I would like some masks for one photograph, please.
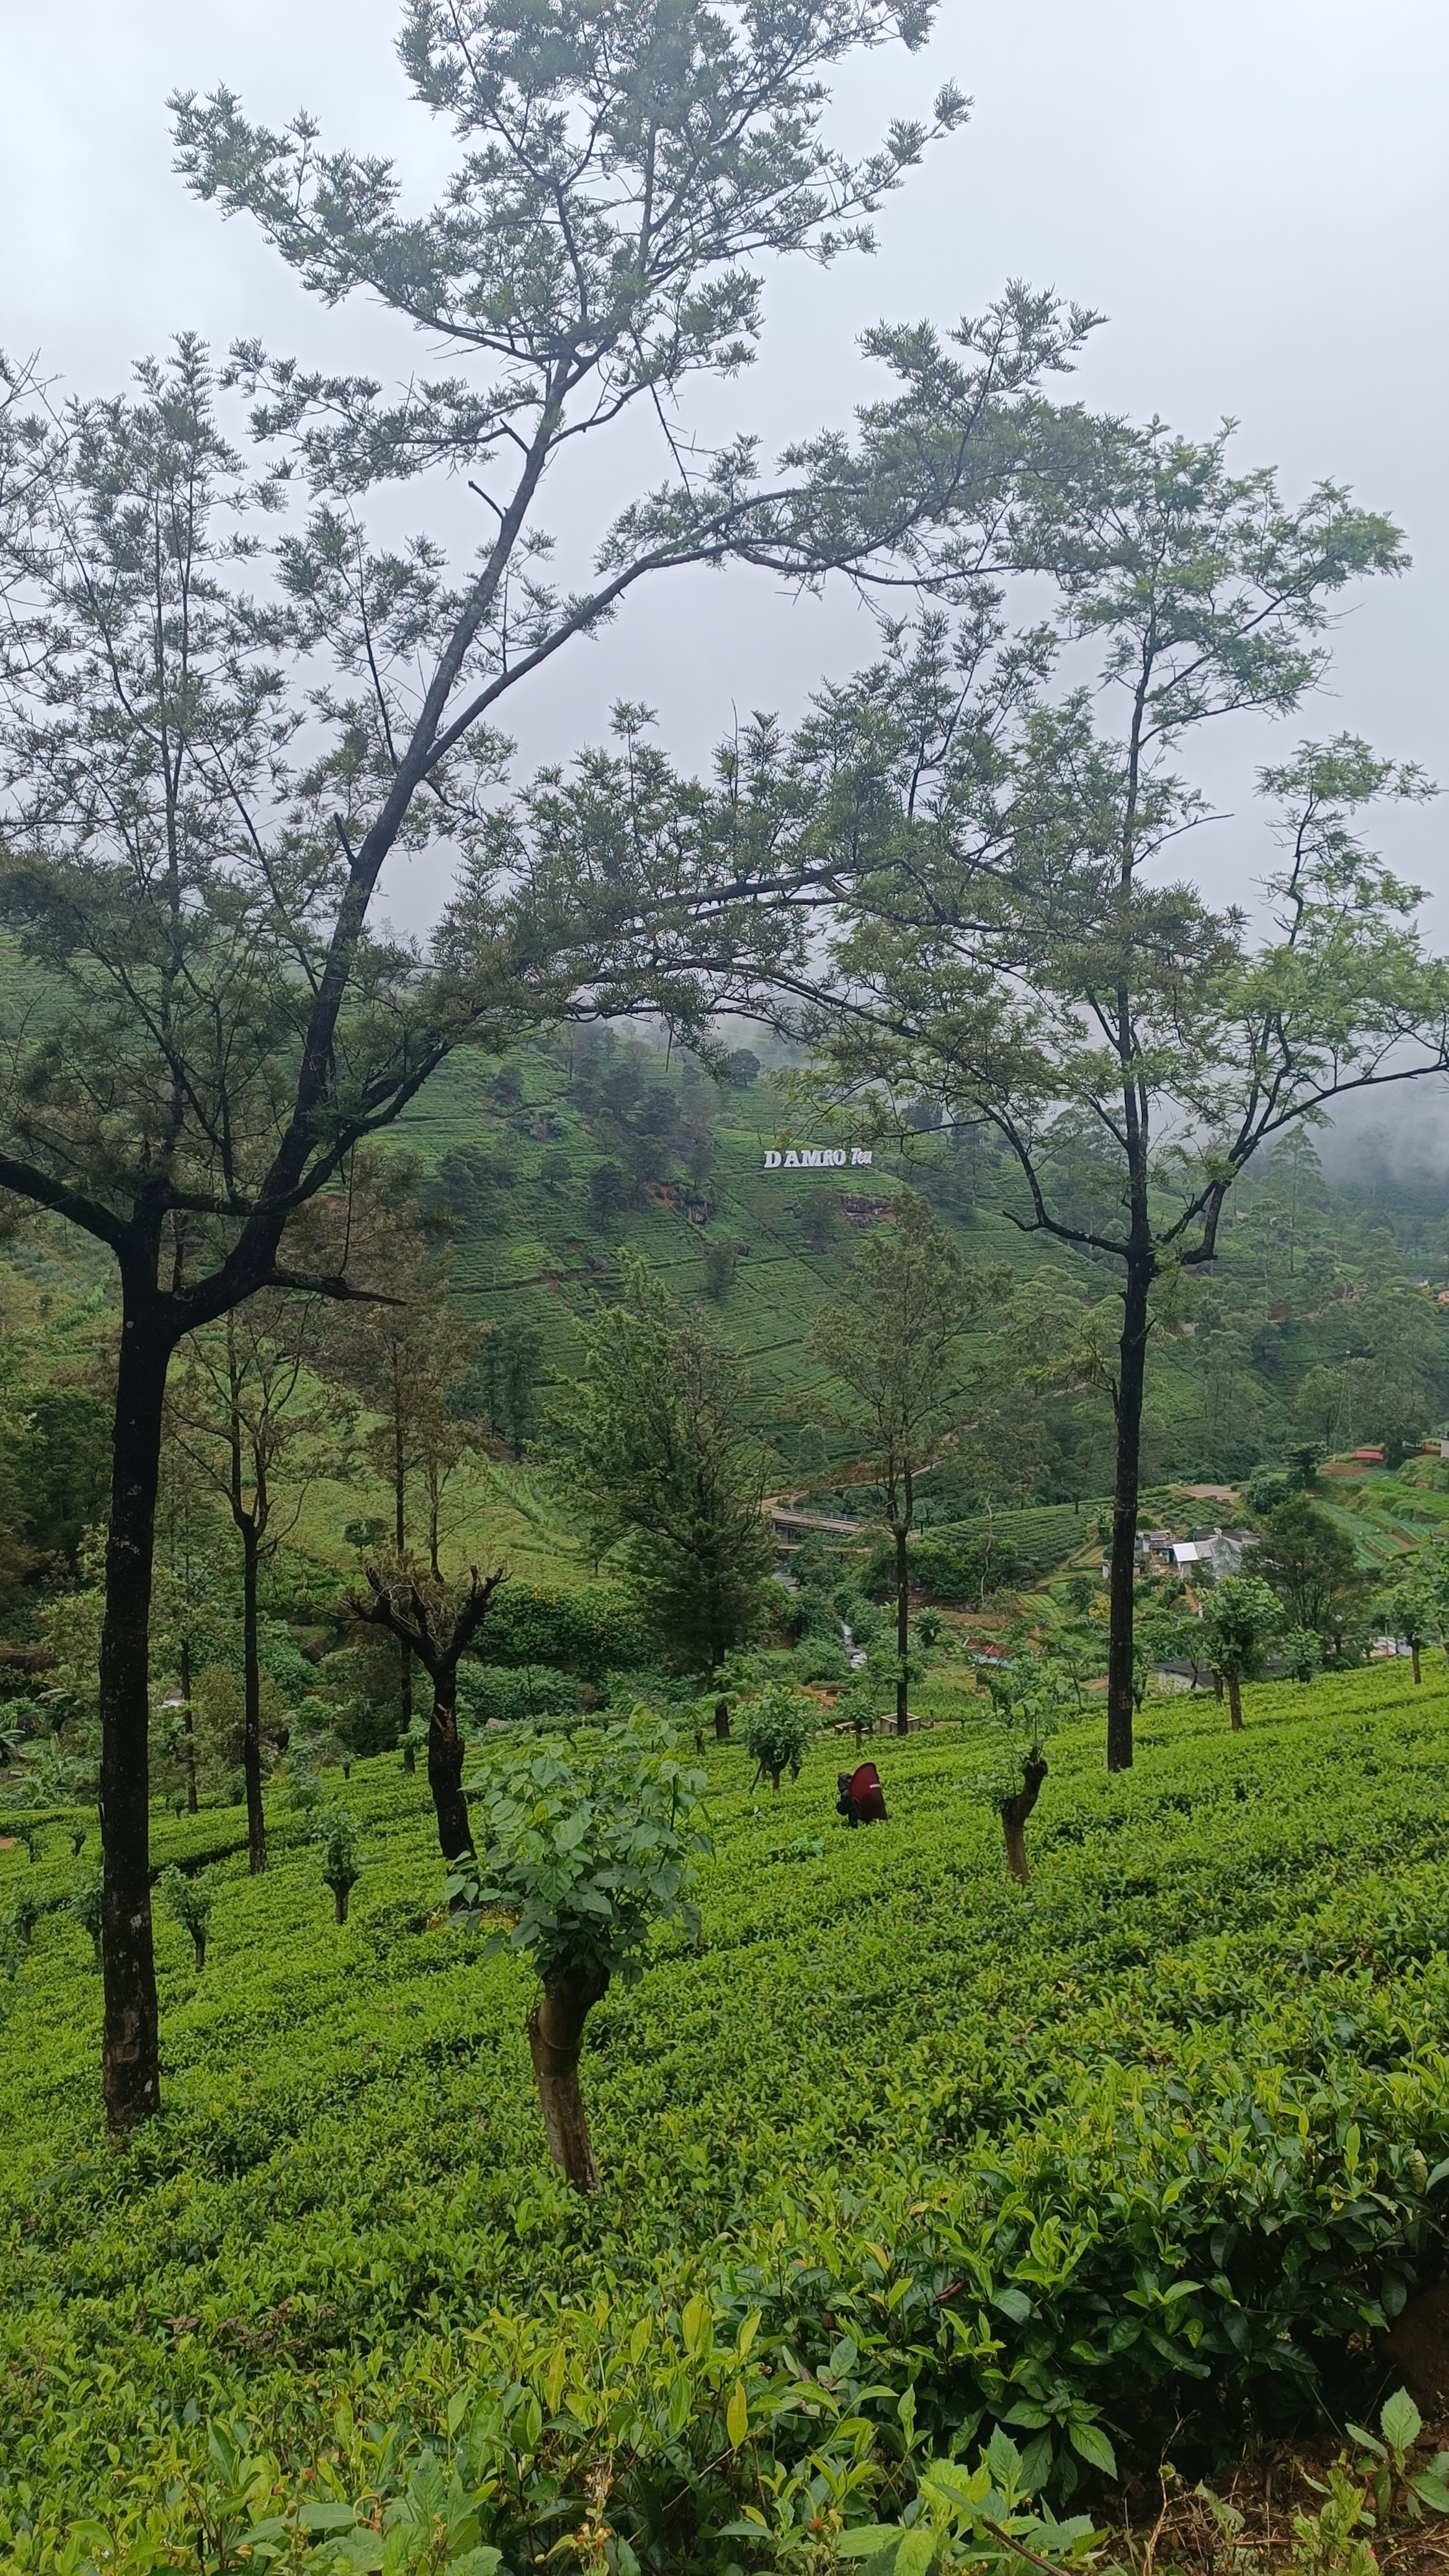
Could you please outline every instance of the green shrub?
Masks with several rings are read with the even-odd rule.
[[[204,1970],[207,1938],[216,1890],[215,1874],[209,1870],[186,1873],[173,1864],[163,1872],[158,1888],[161,1906],[192,1940],[195,1966],[198,1975]]]
[[[638,1619],[629,1604],[602,1588],[570,1590],[509,1581],[496,1596],[474,1652],[479,1665],[556,1667],[590,1682],[600,1683],[609,1671],[643,1663],[645,1655]]]
[[[578,1704],[578,1683],[572,1676],[544,1666],[528,1666],[518,1669],[464,1664],[459,1667],[457,1704],[460,1725],[467,1736],[477,1734],[490,1723],[521,1723],[565,1717],[574,1714]]]
[[[495,1762],[468,1786],[483,1802],[485,1845],[480,1861],[459,1864],[446,1889],[459,1920],[474,1925],[484,1914],[510,1916],[509,1927],[492,1931],[484,1956],[506,1948],[529,1956],[543,1988],[527,2019],[531,2052],[550,2153],[575,2189],[593,2193],[599,2185],[577,2076],[585,2019],[616,1977],[631,1983],[642,1974],[644,1945],[652,1926],[678,1920],[693,1934],[699,1922],[693,1899],[700,1857],[711,1848],[700,1798],[706,1776],[677,1759],[674,1729],[642,1708],[621,1724],[580,1732],[565,1745],[542,1743],[525,1763],[516,1754]]]
[[[769,1685],[754,1698],[741,1704],[738,1712],[740,1741],[746,1753],[756,1764],[756,1780],[767,1774],[776,1795],[786,1769],[793,1780],[799,1776],[804,1754],[820,1721],[820,1709],[787,1687]]]
[[[795,1660],[801,1680],[808,1683],[843,1683],[848,1681],[851,1669],[842,1646],[825,1638],[810,1638],[796,1650]]]
[[[319,1876],[333,1894],[335,1922],[340,1925],[347,1921],[351,1891],[360,1875],[360,1835],[357,1821],[350,1811],[335,1803],[319,1807],[312,1817],[311,1837],[318,1850]]]

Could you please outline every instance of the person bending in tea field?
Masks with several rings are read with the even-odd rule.
[[[867,1823],[888,1820],[881,1782],[874,1762],[864,1762],[851,1774],[837,1774],[837,1811],[851,1828]]]

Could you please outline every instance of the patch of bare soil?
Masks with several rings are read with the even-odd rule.
[[[1141,2481],[1129,2488],[1132,2518],[1112,2534],[1122,2564],[1137,2576],[1291,2576],[1337,2576],[1351,2564],[1347,2551],[1317,2550],[1295,2530],[1296,2517],[1320,2514],[1329,2470],[1339,2460],[1352,2471],[1362,2458],[1350,2440],[1329,2436],[1275,2447],[1206,2481],[1226,2516],[1216,2511],[1203,2486],[1187,2488],[1167,2466],[1156,2498]],[[1398,2489],[1401,2502],[1384,2529],[1367,2519],[1353,2536],[1367,2544],[1383,2576],[1445,2576],[1449,2568],[1449,2518],[1415,2504]],[[1406,2463],[1408,2470],[1424,2469],[1449,2446],[1449,2416],[1440,2409],[1430,2416]],[[1358,2479],[1372,2513],[1367,2475]],[[1449,2304],[1436,2313],[1449,2318]]]

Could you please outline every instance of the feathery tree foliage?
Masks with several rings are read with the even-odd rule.
[[[892,1229],[869,1233],[858,1250],[841,1296],[825,1305],[810,1330],[809,1344],[848,1392],[849,1404],[828,1418],[853,1432],[862,1444],[882,1488],[885,1520],[893,1543],[896,1604],[896,1723],[899,1734],[908,1732],[909,1537],[914,1524],[917,1484],[960,1426],[971,1381],[962,1346],[967,1331],[1010,1289],[1009,1273],[967,1261],[917,1193],[903,1191],[891,1200]]]
[[[1266,881],[1262,929],[1163,871],[1182,834],[1209,819],[1205,797],[1174,765],[1185,743],[1213,721],[1250,710],[1289,716],[1324,672],[1331,606],[1351,581],[1403,567],[1399,531],[1328,484],[1290,506],[1269,473],[1231,474],[1222,436],[1199,446],[1150,428],[1062,416],[1052,469],[1035,476],[1010,524],[1012,563],[1048,582],[1056,624],[1013,632],[998,592],[980,589],[954,630],[942,616],[894,633],[879,664],[825,697],[777,762],[776,798],[814,869],[835,865],[842,904],[833,982],[810,995],[823,1087],[897,1121],[925,1100],[947,1124],[983,1122],[1010,1152],[1015,1223],[1117,1268],[1123,1308],[1107,1381],[1117,1417],[1108,1691],[1108,1767],[1132,1756],[1132,1602],[1147,1339],[1183,1273],[1213,1262],[1227,1194],[1254,1154],[1347,1093],[1428,1074],[1449,1064],[1449,979],[1422,951],[1412,918],[1420,898],[1363,845],[1355,817],[1372,800],[1429,794],[1421,772],[1377,757],[1354,736],[1301,746],[1259,780],[1284,854]],[[1061,650],[1096,655],[1099,686],[1067,685]]]
[[[230,93],[175,102],[181,166],[199,196],[252,218],[324,304],[364,291],[449,348],[462,374],[419,382],[403,399],[248,348],[236,360],[273,468],[258,474],[223,436],[205,352],[184,338],[169,365],[146,364],[131,397],[55,408],[12,377],[0,418],[0,914],[41,976],[35,1004],[0,1065],[0,1187],[84,1228],[115,1255],[123,1300],[100,1688],[105,1892],[103,2087],[111,2124],[125,2128],[160,2100],[148,1853],[148,1614],[163,1390],[175,1345],[269,1286],[357,1294],[339,1225],[335,1267],[301,1272],[287,1237],[298,1211],[340,1188],[354,1147],[395,1116],[460,1039],[500,1047],[540,1020],[647,1003],[688,1019],[729,993],[737,958],[797,934],[686,833],[553,870],[546,857],[500,878],[488,805],[507,753],[489,711],[656,570],[740,559],[803,581],[954,579],[994,543],[1006,495],[1043,431],[1042,372],[1067,363],[1090,319],[1018,290],[946,348],[930,331],[881,331],[868,343],[900,390],[761,473],[749,438],[687,462],[669,411],[687,380],[734,374],[760,330],[762,262],[865,244],[869,211],[926,147],[927,127],[898,125],[881,152],[850,165],[822,137],[829,65],[889,39],[923,42],[929,9],[829,0],[737,10],[645,5],[618,19],[566,0],[543,16],[412,0],[400,50],[417,99],[454,119],[461,159],[441,207],[412,219],[387,163],[322,150],[305,116],[280,137],[248,124]],[[551,588],[537,506],[545,478],[579,443],[643,404],[661,421],[672,470],[601,533],[594,573],[578,593]],[[368,492],[449,468],[478,491],[483,542],[458,566],[429,535],[379,547],[366,530]],[[454,858],[457,890],[425,958],[369,927],[383,866],[433,844]],[[943,92],[929,133],[958,124],[963,102]]]

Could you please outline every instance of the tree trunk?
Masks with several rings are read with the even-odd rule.
[[[258,1601],[259,1579],[258,1547],[254,1519],[249,1514],[242,1522],[243,1560],[243,1654],[244,1710],[243,1760],[248,1828],[249,1873],[262,1874],[267,1868],[265,1820],[262,1796],[260,1741],[260,1675],[258,1641]]]
[[[901,1737],[909,1732],[906,1663],[909,1640],[909,1579],[906,1528],[898,1523],[894,1533],[897,1622],[896,1732]]]
[[[1032,1753],[1023,1763],[1023,1784],[1020,1791],[1003,1800],[1000,1809],[1008,1870],[1013,1879],[1022,1885],[1028,1883],[1030,1875],[1025,1843],[1025,1825],[1038,1799],[1048,1766],[1040,1754]]]
[[[204,1933],[195,1933],[193,1936],[195,1967],[198,1974],[203,1972],[205,1964],[205,1952],[206,1942]]]
[[[717,1741],[723,1742],[729,1740],[731,1723],[728,1699],[721,1698],[716,1701],[714,1716],[714,1730]]]
[[[1240,1686],[1240,1676],[1236,1667],[1230,1667],[1226,1675],[1231,1731],[1242,1731],[1242,1720]]]
[[[337,1925],[344,1925],[347,1921],[350,1890],[344,1886],[335,1886],[333,1890],[334,1896],[334,1920]]]
[[[579,2054],[587,2012],[603,1993],[608,1980],[557,1975],[545,1980],[543,1994],[526,2017],[529,2045],[550,2156],[576,2190],[590,2195],[600,2188],[591,2146],[578,2077]]]
[[[434,1802],[439,1841],[443,1859],[450,1864],[474,1851],[466,1799],[462,1787],[464,1749],[456,1721],[456,1666],[441,1669],[433,1678],[433,1695],[428,1744],[428,1779]]]
[[[1413,1682],[1417,1685],[1421,1682],[1421,1665],[1420,1661],[1421,1651],[1419,1643],[1411,1641],[1410,1650]]]
[[[179,1652],[179,1676],[184,1709],[184,1757],[186,1772],[186,1805],[188,1814],[195,1815],[198,1811],[197,1766],[194,1720],[191,1697],[192,1687],[191,1658],[189,1628],[183,1626]]]
[[[1109,1642],[1107,1708],[1107,1769],[1113,1773],[1131,1766],[1133,1758],[1133,1633],[1139,1476],[1150,1266],[1138,1259],[1130,1263],[1124,1287],[1124,1312],[1117,1395],[1117,1441],[1109,1583]]]
[[[1222,1671],[1215,1665],[1212,1669],[1212,1680],[1215,1700],[1221,1705],[1224,1696]]]
[[[158,2022],[150,1893],[148,1780],[149,1682],[149,1614],[163,1406],[169,1344],[158,1323],[131,1311],[123,1316],[114,1413],[111,1506],[105,1565],[105,1600],[98,1664],[101,1750],[99,1807],[103,1866],[103,1980],[102,2084],[107,2120],[112,2130],[124,2130],[159,2109]]]

